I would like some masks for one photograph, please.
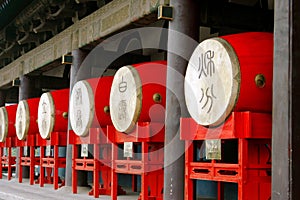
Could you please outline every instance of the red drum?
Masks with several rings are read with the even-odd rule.
[[[15,137],[16,135],[16,131],[14,126],[15,124],[15,119],[16,115],[17,105],[12,105],[10,106],[1,107],[0,110],[0,142],[5,142],[5,139],[8,137]]]
[[[244,111],[271,112],[272,108],[273,49],[273,34],[260,32],[252,32],[248,33],[236,34],[222,37],[212,38],[205,40],[198,45],[190,59],[187,69],[185,79],[185,97],[188,110],[192,117],[198,124],[216,126],[225,121],[232,111]]]
[[[70,121],[72,128],[76,135],[81,136],[85,136],[88,134],[89,128],[96,127],[100,127],[112,124],[109,112],[109,97],[111,86],[113,80],[113,76],[105,76],[107,77],[96,78],[85,80],[78,81],[73,87],[72,92],[70,99]]]
[[[68,119],[69,97],[69,89],[65,89],[61,90],[53,91],[45,93],[42,94],[39,102],[38,111],[38,124],[39,132],[42,138],[45,139],[49,139],[51,135],[52,132],[67,132],[68,128]]]
[[[38,129],[37,118],[38,114],[38,107],[40,98],[31,98],[33,99],[24,100],[20,101],[17,108],[16,115],[15,125],[16,131],[17,136],[19,140],[25,140],[26,136],[32,134],[37,134],[39,130]]]
[[[150,62],[126,66],[119,69],[115,74],[110,95],[110,106],[112,122],[116,129],[121,132],[130,133],[133,129],[138,121],[143,122],[164,122],[165,118],[166,87],[166,75],[167,65],[166,61],[159,61],[155,62]]]

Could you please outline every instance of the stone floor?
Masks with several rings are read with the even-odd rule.
[[[78,194],[72,194],[72,190],[71,187],[63,187],[57,190],[53,190],[53,185],[45,184],[45,187],[43,188],[36,184],[34,185],[29,185],[29,180],[23,178],[23,183],[19,183],[16,178],[9,181],[3,177],[3,179],[0,179],[0,200],[91,200],[96,198],[88,195],[89,188],[83,187],[78,187]],[[138,198],[137,194],[130,194],[126,195],[118,196],[118,200],[135,200]],[[108,196],[101,196],[97,199],[106,200],[112,199]]]

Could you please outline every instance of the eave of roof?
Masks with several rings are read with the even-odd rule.
[[[32,3],[33,0],[21,0],[23,1],[17,0],[0,0],[0,30],[1,30],[5,27],[27,6],[31,3]]]

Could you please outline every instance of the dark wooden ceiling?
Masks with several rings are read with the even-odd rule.
[[[1,18],[0,27],[0,69],[27,52],[43,43],[79,20],[90,14],[99,8],[110,2],[112,0],[21,0],[23,1],[15,0],[0,0],[0,20]]]

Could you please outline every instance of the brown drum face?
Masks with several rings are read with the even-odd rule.
[[[271,113],[272,111],[272,91],[273,69],[273,34],[265,32],[248,32],[218,37],[205,40],[198,45],[191,57],[187,69],[185,79],[185,97],[188,110],[192,117],[198,124],[206,126],[217,126],[223,123],[229,117],[232,112],[241,112],[245,111]]]
[[[141,111],[142,103],[142,90],[141,81],[138,73],[134,67],[130,66],[124,66],[118,70],[114,77],[111,89],[110,98],[110,111],[112,122],[114,126],[118,131],[123,132],[129,133],[134,127],[139,117]]]
[[[94,117],[95,108],[94,107],[94,97],[92,89],[90,85],[87,81],[83,80],[78,82],[73,87],[70,99],[70,121],[72,128],[76,135],[81,136],[85,136],[87,135],[93,121]]]
[[[8,133],[8,117],[7,112],[5,108],[6,107],[1,107],[0,110],[0,142],[4,142]]]
[[[28,132],[30,120],[29,108],[26,100],[22,100],[24,101],[20,101],[17,108],[15,124],[16,129],[16,133],[19,140],[24,140],[26,137]]]
[[[39,132],[42,138],[45,139],[49,139],[54,126],[55,114],[55,110],[52,95],[49,93],[43,93],[40,99],[39,105],[38,108],[38,124]]]
[[[205,126],[208,125],[218,125],[225,121],[226,118],[233,109],[238,98],[239,92],[240,74],[239,61],[232,47],[224,40],[220,38],[211,38],[213,39],[208,39],[200,43],[195,50],[190,59],[187,69],[185,79],[185,97],[188,110],[191,116],[197,123]]]

